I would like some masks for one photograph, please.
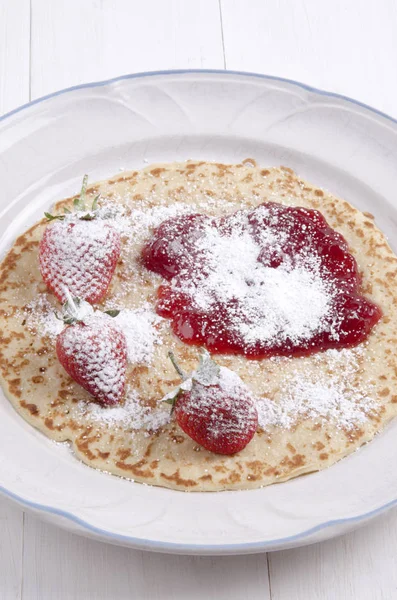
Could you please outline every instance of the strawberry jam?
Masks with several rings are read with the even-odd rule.
[[[170,319],[173,331],[185,343],[203,346],[213,353],[239,354],[256,359],[277,355],[300,356],[331,348],[351,347],[365,340],[381,316],[381,309],[360,293],[360,278],[356,261],[350,252],[346,240],[329,226],[320,212],[300,207],[289,207],[270,202],[251,210],[243,210],[217,219],[199,214],[184,215],[166,220],[157,229],[142,251],[142,260],[146,268],[162,276],[167,281],[158,288],[157,314]]]

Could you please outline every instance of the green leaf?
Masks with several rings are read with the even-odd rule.
[[[79,321],[78,310],[80,308],[82,301],[79,297],[72,297],[70,301],[66,300],[63,305],[63,314],[61,318],[65,324],[70,325],[75,323]]]
[[[80,194],[81,201],[85,204],[86,197],[86,193],[88,181],[88,174],[85,174],[83,178],[82,186]]]
[[[184,381],[187,377],[186,373],[182,370],[177,361],[173,352],[169,351],[168,354],[169,357],[173,366],[180,377],[181,377]]]
[[[94,199],[93,201],[91,210],[94,211],[96,211],[98,207],[98,201],[100,197],[100,194],[98,194]]]
[[[111,317],[116,317],[120,314],[120,310],[116,309],[111,309],[103,312]]]
[[[67,317],[63,319],[63,322],[67,325],[71,325],[75,323],[76,323],[76,319],[75,319],[72,317]]]
[[[165,403],[167,403],[173,406],[174,405],[176,396],[172,397],[174,398],[169,398],[162,401]]]
[[[79,197],[74,199],[73,205],[74,204],[75,211],[82,211],[86,210],[86,193],[88,180],[88,176],[89,175],[85,174],[83,180],[81,189]]]
[[[183,391],[180,387],[179,387],[174,390],[174,395],[170,395],[172,394],[172,392],[164,399],[161,401],[170,405],[171,405],[171,415],[175,409],[175,405],[177,400]]]
[[[82,202],[80,197],[76,198],[75,198],[73,202],[74,208],[77,211],[81,211],[85,210],[85,206]]]
[[[48,221],[58,220],[62,220],[66,217],[63,215],[54,215],[56,216],[49,214],[51,213],[45,212],[44,214]]]
[[[201,353],[199,365],[196,371],[192,375],[193,379],[205,386],[215,385],[219,379],[220,367],[216,362],[212,360],[210,354],[205,350]]]
[[[69,209],[65,207],[64,210],[63,208],[65,214],[72,214],[72,213]]]
[[[80,217],[79,216],[80,220],[86,221],[90,221],[95,219],[95,215],[91,214],[92,213],[88,213],[84,215]]]

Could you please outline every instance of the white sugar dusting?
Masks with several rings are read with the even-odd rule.
[[[282,384],[276,399],[264,398],[258,399],[257,405],[259,424],[263,429],[274,426],[289,430],[301,419],[311,419],[322,422],[330,422],[337,427],[349,430],[365,422],[370,414],[376,411],[377,404],[371,397],[371,387],[362,383],[358,386],[354,380],[359,370],[359,364],[360,350],[345,350],[330,350],[323,354],[327,359],[327,363],[332,373],[322,371],[321,368],[313,371],[303,370],[294,372],[290,378]]]
[[[132,208],[130,215],[130,222],[131,234],[140,238],[144,238],[148,237],[149,233],[167,219],[194,212],[193,207],[182,203],[177,203],[167,206],[157,206],[150,208],[142,206],[142,208],[136,207]]]
[[[121,306],[129,294],[136,295],[139,291],[142,281],[139,275],[139,256],[136,249],[149,238],[155,228],[159,226],[164,220],[183,214],[194,212],[191,206],[180,202],[169,205],[148,206],[146,201],[136,200],[128,209],[105,200],[99,210],[101,218],[106,218],[108,222],[120,235],[122,242],[121,258],[123,259],[123,278],[105,304],[106,309]],[[148,270],[144,277],[152,279],[152,275]],[[117,197],[118,201],[126,202],[126,198]]]
[[[204,268],[194,270],[191,277],[176,278],[173,283],[173,289],[191,298],[192,305],[207,313],[220,305],[226,306],[231,328],[237,333],[247,347],[254,345],[258,342],[271,344],[275,339],[279,344],[286,340],[297,342],[310,339],[315,334],[334,329],[331,313],[334,291],[331,282],[326,280],[320,271],[321,263],[315,254],[305,255],[304,249],[293,266],[287,256],[278,268],[269,267],[257,260],[264,245],[282,254],[285,232],[275,233],[274,229],[262,229],[259,244],[246,227],[247,213],[240,211],[233,220],[233,230],[225,235],[223,231],[209,225],[197,242],[196,248],[199,252]]]
[[[188,204],[177,202],[170,205],[159,205],[151,207],[147,205],[147,201],[135,201],[127,211],[123,206],[104,200],[101,206],[96,210],[96,217],[102,221],[112,226],[121,236],[125,236],[134,243],[145,240],[155,228],[168,218],[172,218],[184,214],[188,214],[194,212],[194,208]],[[126,201],[122,197],[118,201]]]
[[[113,407],[103,407],[95,403],[79,402],[77,408],[81,415],[89,418],[97,423],[112,427],[128,427],[135,430],[142,429],[149,431],[154,431],[168,423],[171,419],[171,414],[170,405],[163,402],[159,402],[158,406],[154,409],[144,405],[140,400],[138,393],[131,386],[127,386],[126,397],[123,404]]]
[[[49,302],[47,294],[43,293],[44,294],[38,294],[37,297],[28,304],[21,316],[26,322],[27,328],[31,331],[35,330],[40,336],[47,336],[52,339],[55,339],[59,333],[63,330],[64,326],[63,321],[56,317],[56,308]]]
[[[133,364],[150,364],[153,354],[155,345],[162,343],[158,330],[156,327],[163,319],[154,313],[148,304],[143,307],[135,310],[127,309],[122,310],[117,317],[111,319],[115,324],[125,335],[127,344],[127,353],[129,362]]]
[[[127,214],[125,207],[120,205],[108,202],[105,202],[96,209],[95,214],[95,218],[105,222],[112,226],[120,235],[125,235],[129,236],[130,232],[130,218]]]

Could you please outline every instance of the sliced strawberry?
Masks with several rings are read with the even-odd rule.
[[[219,367],[210,358],[209,353],[204,353],[199,369],[188,379],[175,363],[173,356],[171,358],[179,373],[183,377],[184,381],[171,397],[167,401],[173,404],[174,415],[179,425],[188,436],[208,450],[219,454],[230,455],[240,451],[251,441],[257,429],[258,423],[258,416],[253,397],[249,390],[235,373],[224,367]]]

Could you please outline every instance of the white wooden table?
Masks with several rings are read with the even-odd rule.
[[[140,71],[185,68],[209,68],[253,71],[282,76],[357,98],[397,118],[397,2],[393,0],[121,0],[0,0],[0,114],[50,92],[73,85]],[[168,556],[124,549],[90,541],[54,528],[0,499],[0,600],[132,599],[301,600],[391,600],[397,598],[397,511],[391,512],[352,534],[326,543],[296,550],[242,557],[209,558]]]

